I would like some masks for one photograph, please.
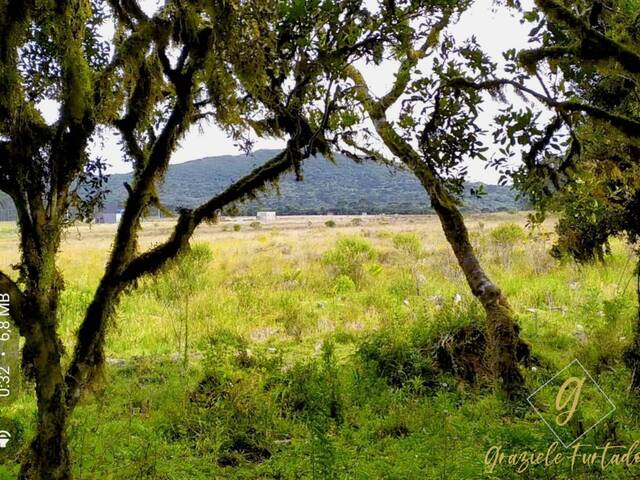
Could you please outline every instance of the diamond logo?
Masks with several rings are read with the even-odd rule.
[[[561,444],[566,448],[570,447],[613,413],[617,408],[579,361],[575,359],[530,395],[527,400]]]

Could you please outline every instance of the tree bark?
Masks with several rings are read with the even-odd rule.
[[[502,385],[502,389],[510,400],[520,399],[524,391],[524,379],[519,369],[518,349],[528,355],[528,346],[519,339],[519,330],[508,302],[500,290],[489,278],[482,268],[470,242],[464,219],[458,208],[455,200],[449,193],[433,169],[425,162],[421,156],[394,128],[387,118],[386,111],[407,85],[408,77],[397,76],[393,95],[385,102],[377,100],[371,94],[361,73],[353,67],[348,67],[345,72],[355,83],[356,95],[371,119],[379,136],[391,153],[410,169],[419,180],[429,195],[434,209],[439,217],[446,239],[451,246],[468,284],[473,294],[482,304],[486,314],[488,335],[492,346],[493,357],[491,363]],[[415,60],[415,54],[402,67],[410,68]]]
[[[34,378],[37,399],[38,417],[36,434],[29,448],[25,453],[19,476],[20,480],[71,480],[71,469],[66,432],[68,413],[65,402],[65,389],[63,373],[61,364],[62,346],[55,329],[56,312],[45,308],[39,311],[40,318],[29,323],[30,334],[25,337],[24,360],[26,368]]]
[[[488,337],[492,347],[493,356],[491,360],[496,372],[502,383],[502,389],[512,401],[522,396],[524,380],[518,366],[522,356],[528,355],[528,347],[519,337],[519,329],[514,319],[513,312],[506,298],[496,284],[492,282],[482,267],[471,244],[464,219],[459,209],[452,205],[448,206],[440,202],[437,194],[431,194],[432,204],[440,220],[445,236],[455,255],[459,265],[474,296],[480,301],[486,314],[487,320]],[[518,355],[523,350],[526,355]]]
[[[637,395],[640,395],[640,253],[639,251],[636,267],[636,290],[638,306],[638,310],[634,330],[634,337],[632,343],[624,353],[624,362],[631,371],[631,380],[629,389]]]

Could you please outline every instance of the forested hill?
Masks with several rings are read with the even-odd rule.
[[[424,190],[412,174],[404,171],[392,171],[385,166],[369,162],[359,165],[344,157],[338,157],[335,164],[321,158],[311,158],[303,163],[305,182],[296,182],[292,174],[281,180],[279,197],[275,192],[262,196],[260,200],[240,206],[240,213],[254,215],[256,210],[274,210],[281,214],[321,214],[329,212],[338,214],[383,213],[428,213],[432,211]],[[274,155],[277,151],[261,150],[248,157],[243,155],[212,157],[171,165],[161,190],[161,196],[165,205],[171,208],[192,207],[202,202]],[[465,211],[486,212],[523,209],[525,205],[515,199],[516,195],[510,188],[486,184],[487,195],[479,199],[468,195],[469,187],[465,201]],[[123,203],[126,193],[123,183],[130,180],[130,174],[111,175],[108,184],[109,193],[107,204]],[[0,195],[0,213],[16,218],[10,200],[4,195]]]
[[[411,173],[403,171],[392,171],[388,167],[370,162],[358,164],[344,157],[337,157],[335,164],[321,157],[307,159],[303,164],[304,182],[297,182],[291,173],[280,182],[280,196],[275,192],[262,195],[260,199],[240,206],[240,214],[254,215],[257,210],[274,210],[281,214],[321,214],[329,212],[338,214],[383,213],[426,213],[432,211],[426,195],[422,187]],[[168,208],[193,207],[219,192],[258,165],[273,157],[277,150],[259,150],[248,156],[243,155],[212,157],[171,165],[160,189],[162,201]],[[516,200],[516,194],[510,188],[486,184],[487,195],[479,199],[466,195],[465,204],[466,211],[500,211],[521,209],[524,205]],[[128,174],[112,175],[108,183],[110,192],[107,203],[124,202],[126,192],[123,183],[131,180]]]

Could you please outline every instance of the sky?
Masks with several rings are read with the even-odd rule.
[[[472,7],[464,13],[460,21],[448,30],[458,39],[463,40],[474,35],[485,51],[496,61],[501,59],[504,48],[526,48],[528,31],[513,14],[511,9],[493,7],[493,0],[476,0]],[[191,128],[182,140],[171,161],[172,164],[213,156],[242,154],[230,138],[212,123],[202,123]],[[108,133],[99,141],[94,142],[91,148],[93,155],[99,155],[109,163],[108,173],[123,173],[131,170],[130,165],[124,161],[117,134],[113,131]],[[364,66],[364,74],[373,92],[378,95],[384,94],[392,83],[396,64],[390,61],[376,67],[370,73]],[[486,169],[483,162],[468,162],[468,180],[496,184],[499,174],[491,169]],[[255,149],[271,149],[282,148],[286,142],[281,140],[256,138]],[[492,117],[497,112],[498,106],[495,102],[487,100],[481,122],[485,127],[490,127]],[[47,121],[55,121],[58,114],[58,107],[53,101],[39,105]],[[142,0],[141,5],[149,14],[157,8],[158,0]],[[522,101],[514,95],[513,102],[517,104]]]

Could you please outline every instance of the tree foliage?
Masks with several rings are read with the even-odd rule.
[[[0,5],[0,189],[11,197],[19,217],[21,256],[17,278],[0,273],[0,287],[11,294],[13,318],[25,340],[22,363],[27,376],[35,382],[38,405],[38,431],[22,467],[21,478],[70,479],[70,465],[65,433],[68,416],[102,368],[107,327],[122,294],[133,287],[142,276],[156,272],[187,248],[194,229],[234,203],[253,197],[290,169],[302,178],[302,161],[315,153],[332,154],[324,132],[349,120],[349,115],[336,106],[340,93],[332,86],[337,66],[363,58],[378,59],[380,42],[390,41],[382,20],[356,1],[322,2],[292,0],[218,1],[166,1],[154,14],[147,14],[135,0],[2,1]],[[181,211],[170,238],[144,253],[137,242],[141,221],[151,206],[163,208],[157,191],[174,151],[187,130],[206,120],[215,122],[240,144],[250,147],[249,132],[286,138],[288,148],[198,207]],[[123,153],[134,171],[122,217],[104,273],[82,321],[70,361],[63,361],[65,351],[57,332],[59,298],[65,282],[55,263],[63,231],[73,213],[85,218],[101,200],[104,184],[104,161],[89,154],[89,145],[107,128],[115,128],[121,137]],[[58,103],[60,116],[48,124],[38,109],[43,101]],[[114,38],[104,39],[101,34],[107,24],[113,24]]]

